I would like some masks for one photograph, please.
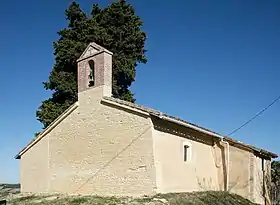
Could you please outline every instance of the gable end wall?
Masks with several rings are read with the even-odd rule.
[[[21,165],[22,176],[21,180],[23,192],[30,192],[39,193],[43,192],[54,193],[83,194],[128,195],[137,196],[145,194],[154,194],[156,189],[154,164],[153,155],[152,124],[149,116],[140,115],[106,104],[101,104],[101,97],[103,93],[103,86],[88,90],[79,94],[79,107],[52,130],[39,142],[22,156]],[[34,169],[30,172],[29,165],[33,165]],[[34,186],[34,181],[38,181],[38,185]]]
[[[48,170],[49,162],[49,151],[48,147],[49,143],[49,139],[48,136],[46,136],[43,138],[24,154],[21,156],[20,163],[20,176],[21,192],[22,192],[48,193],[49,183],[49,174]]]

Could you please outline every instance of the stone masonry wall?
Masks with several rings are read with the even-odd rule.
[[[158,192],[164,193],[173,192],[188,192],[195,191],[220,190],[218,175],[218,169],[216,166],[216,154],[213,148],[213,137],[209,136],[204,136],[199,133],[187,128],[163,121],[154,119],[155,130],[153,131],[155,163],[156,167],[157,181]],[[190,149],[188,161],[184,161],[184,144],[187,143]]]
[[[48,192],[48,185],[49,179],[48,164],[49,160],[48,155],[49,157],[48,146],[48,136],[47,136],[41,140],[30,149],[21,157],[20,164],[20,174],[21,192],[27,192],[44,193]]]
[[[99,104],[103,91],[103,86],[79,93],[79,107],[53,130],[48,134],[49,140],[49,152],[50,192],[61,192],[75,194],[94,194],[117,195],[132,195],[136,196],[144,194],[153,194],[156,186],[155,181],[155,171],[153,158],[152,141],[152,124],[148,117],[136,115],[108,105]]]
[[[229,190],[230,192],[238,194],[246,198],[250,198],[251,194],[250,193],[250,186],[252,182],[251,180],[250,173],[250,152],[240,149],[231,145],[230,148],[230,156],[229,171],[230,169],[229,178]]]

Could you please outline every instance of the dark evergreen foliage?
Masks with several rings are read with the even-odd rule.
[[[135,99],[129,88],[135,79],[137,64],[147,62],[144,46],[146,38],[146,34],[141,29],[143,24],[138,16],[136,16],[133,7],[125,1],[119,1],[111,4],[105,8],[100,8],[98,4],[93,4],[90,16],[87,16],[85,12],[81,10],[79,4],[73,2],[65,12],[68,23],[68,27],[63,29],[58,32],[59,38],[54,44],[55,63],[49,77],[48,81],[44,83],[44,88],[53,91],[52,95],[48,100],[43,101],[36,113],[38,120],[46,127],[58,117],[66,109],[77,100],[77,65],[76,61],[90,42],[94,42],[106,48],[114,53],[113,60],[113,96],[133,103]]]

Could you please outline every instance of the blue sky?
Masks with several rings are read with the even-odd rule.
[[[208,128],[225,135],[229,133],[250,118],[280,95],[280,23],[280,0],[245,0],[212,1],[204,0],[193,1],[189,0],[184,1],[180,0],[166,1],[130,0],[144,22],[144,29],[148,36],[146,47],[148,51],[148,63],[138,67],[136,81],[132,87],[132,91],[136,94],[137,103],[154,108]],[[50,96],[49,92],[44,90],[42,82],[47,80],[54,62],[52,42],[58,38],[56,32],[66,26],[64,11],[71,1],[66,0],[51,0],[47,1],[29,0],[23,1],[17,0],[1,2],[0,23],[1,27],[0,38],[0,91],[1,95],[0,118],[0,157],[1,161],[0,182],[9,182],[13,183],[19,181],[19,162],[13,158],[22,147],[31,140],[35,132],[41,130],[41,125],[36,119],[35,112],[42,101]],[[275,152],[280,154],[279,143],[280,101],[249,125],[231,137]],[[77,1],[85,11],[89,12],[92,3],[98,3],[103,7],[113,1],[89,0]]]

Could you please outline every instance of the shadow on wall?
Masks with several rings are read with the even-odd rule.
[[[215,165],[218,171],[217,175],[218,183],[218,188],[217,185],[216,176],[212,176],[211,178],[202,176],[196,172],[195,176],[199,188],[204,191],[209,190],[216,190],[233,192],[241,195],[248,198],[253,199],[253,197],[262,197],[263,193],[262,172],[257,177],[256,174],[250,173],[250,166],[252,162],[247,160],[247,158],[243,160],[243,156],[247,156],[247,151],[240,150],[241,154],[237,154],[234,159],[230,159],[230,163],[235,163],[230,165],[231,170],[228,170],[227,153],[227,145],[212,137],[199,133],[188,128],[177,125],[171,122],[167,122],[161,119],[152,116],[153,125],[156,130],[192,140],[201,143],[208,145],[212,147],[212,153]],[[256,182],[254,187],[253,185],[254,179]],[[243,170],[247,171],[245,176]]]
[[[198,132],[186,127],[179,125],[175,124],[172,122],[168,122],[164,120],[155,117],[151,117],[152,121],[156,130],[167,133],[184,138],[198,142],[212,146],[214,145],[214,142],[212,137],[209,138],[209,136],[205,134],[201,133],[198,134]]]
[[[92,180],[94,180],[98,175],[102,173],[102,171],[108,167],[114,160],[124,152],[132,145],[138,140],[147,132],[151,129],[151,126],[148,126],[144,131],[130,141],[126,146],[121,149],[120,150],[117,154],[108,161],[98,170],[84,182],[83,182],[81,186],[79,186],[77,190],[74,191],[74,194],[78,193],[84,186]],[[129,170],[132,171],[136,171],[140,169],[140,170],[147,169],[144,167],[139,167],[135,170]]]
[[[231,183],[229,187],[229,192],[232,192],[232,190],[237,189],[245,189],[249,187],[251,182],[253,181],[253,180],[252,176],[249,180],[246,181],[242,180],[245,182],[241,182],[241,177],[243,176],[239,176],[235,178],[234,183]]]
[[[239,176],[234,175],[235,179],[231,174],[232,170],[227,170],[227,164],[228,166],[227,159],[227,152],[226,145],[224,145],[219,141],[215,141],[215,145],[212,148],[212,152],[215,163],[216,168],[217,167],[218,171],[218,175],[219,187],[221,191],[227,191],[231,192],[239,190],[243,193],[243,190],[249,190],[249,186],[250,186],[253,179],[251,178],[247,180],[245,179],[244,181],[244,176],[241,171],[239,175]],[[209,185],[206,186],[204,181],[202,180],[201,180],[197,182],[202,186],[202,184],[204,184],[203,186],[204,188],[208,186],[209,188]],[[240,166],[248,167],[248,164],[244,164],[241,160],[241,162]],[[228,182],[228,186],[227,188],[227,184]],[[229,171],[229,173],[226,172]]]
[[[198,177],[198,176],[196,177],[199,188],[199,191],[205,191],[214,190],[216,191],[217,189],[215,185],[215,183],[213,183],[213,180],[211,176],[209,179],[203,178],[205,177],[201,178]]]

